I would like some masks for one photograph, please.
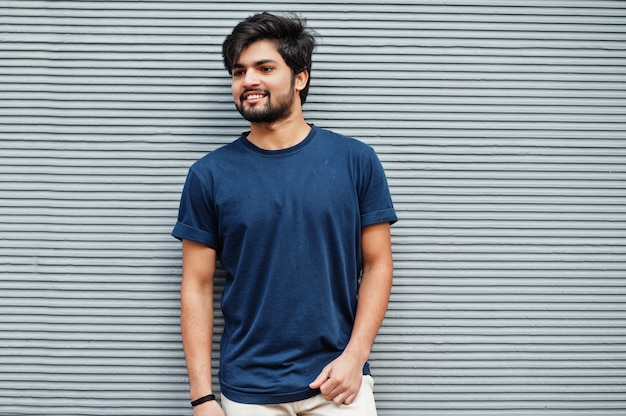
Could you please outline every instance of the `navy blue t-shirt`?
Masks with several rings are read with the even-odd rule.
[[[234,401],[257,404],[283,403],[306,399],[318,393],[308,387],[323,368],[340,354],[348,343],[355,317],[358,283],[362,266],[360,244],[361,228],[367,225],[397,221],[383,168],[373,149],[362,142],[313,126],[308,136],[297,145],[287,149],[271,151],[258,148],[242,136],[232,143],[210,153],[192,165],[183,190],[177,222],[172,233],[176,238],[196,241],[215,249],[227,276],[221,303],[225,324],[221,341],[219,378],[222,394]]]

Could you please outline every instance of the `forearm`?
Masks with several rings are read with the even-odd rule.
[[[363,363],[367,360],[377,334],[383,321],[387,308],[392,285],[393,265],[389,224],[377,224],[363,229],[362,236],[363,266],[361,282],[359,289],[356,316],[350,340],[345,351]]]
[[[355,321],[350,339],[344,351],[338,358],[327,365],[309,387],[313,389],[319,388],[321,392],[327,400],[331,400],[338,404],[350,404],[358,392],[362,381],[362,369],[369,356],[373,343],[384,318],[390,294],[392,278],[392,268],[391,253],[389,248],[389,252],[381,257],[377,256],[376,261],[364,263],[361,283],[358,294],[358,300]]]
[[[181,288],[181,330],[185,357],[189,378],[191,399],[195,399],[212,393],[211,377],[212,373],[211,358],[214,319],[213,304],[213,288],[216,256],[214,250],[200,244],[188,241],[183,241],[183,268]]]
[[[212,290],[189,283],[183,283],[181,290],[181,328],[185,358],[188,372],[191,398],[194,399],[212,393],[211,374],[212,376],[211,354],[212,348],[213,314]]]
[[[367,361],[377,334],[383,321],[387,309],[392,283],[392,265],[390,261],[389,264],[382,264],[375,266],[363,271],[362,281],[359,290],[357,309],[354,326],[350,340],[346,348],[346,353],[354,356],[359,362],[363,362]]]

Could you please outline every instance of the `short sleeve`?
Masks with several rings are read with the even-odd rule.
[[[212,248],[217,249],[218,244],[217,235],[217,224],[215,210],[212,201],[211,194],[207,188],[207,184],[202,182],[199,176],[194,170],[192,166],[187,176],[181,196],[177,221],[171,235],[180,240],[189,240],[204,244]]]
[[[369,148],[371,151],[367,159],[362,168],[359,193],[359,203],[362,227],[369,225],[385,222],[392,224],[398,220],[396,212],[394,208],[386,176],[382,165],[373,149]]]

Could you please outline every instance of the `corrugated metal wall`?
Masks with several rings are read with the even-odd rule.
[[[233,107],[219,53],[222,40],[236,22],[255,11],[300,11],[321,34],[306,115],[316,124],[356,136],[376,147],[385,165],[401,220],[393,229],[397,272],[391,305],[372,357],[380,415],[478,416],[501,415],[624,415],[626,403],[626,1],[450,0],[371,2],[147,1],[0,1],[0,415],[191,415],[178,327],[179,244],[169,236],[187,166],[204,153],[232,139],[246,127]]]

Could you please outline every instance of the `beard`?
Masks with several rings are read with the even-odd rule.
[[[258,91],[265,94],[267,103],[263,105],[245,106],[245,101],[242,94],[238,102],[235,103],[236,107],[239,112],[247,121],[255,123],[270,123],[286,119],[291,113],[291,109],[295,100],[293,94],[289,93],[283,98],[278,97],[275,104],[273,103],[271,93],[267,90],[260,90]],[[295,77],[293,77],[291,81],[291,90],[292,92],[295,85]]]
[[[263,91],[266,96],[267,103],[261,106],[245,106],[242,98],[236,106],[238,111],[247,121],[257,123],[270,123],[287,118],[291,112],[290,111],[294,101],[293,95],[289,95],[289,97],[283,100],[281,100],[274,105],[271,100],[271,97],[268,91]]]

